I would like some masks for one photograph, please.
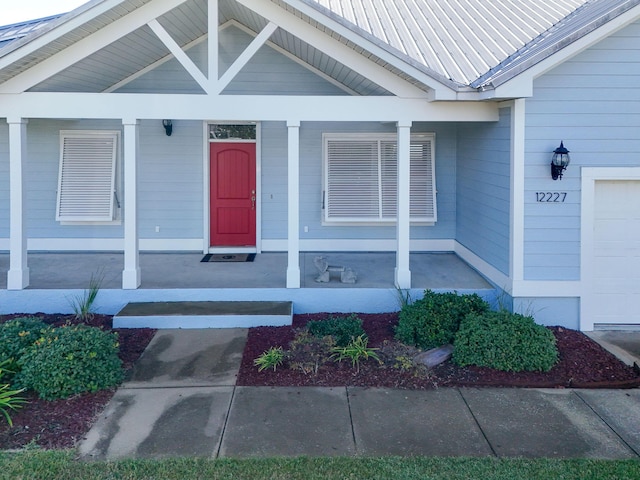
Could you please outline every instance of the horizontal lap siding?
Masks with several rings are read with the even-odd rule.
[[[580,166],[640,166],[640,44],[640,23],[634,23],[534,81],[534,96],[526,102],[525,176],[525,280],[580,280],[580,203],[581,189]],[[561,181],[553,181],[550,176],[550,164],[552,153],[562,140],[570,151],[571,162]],[[536,203],[536,192],[567,192],[565,203]]]
[[[484,260],[505,274],[509,274],[509,246],[510,226],[509,222],[510,186],[510,109],[501,109],[499,122],[489,124],[463,124],[459,126],[458,134],[457,186],[456,190],[457,206],[457,223],[456,240]]]

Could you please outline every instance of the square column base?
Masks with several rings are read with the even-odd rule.
[[[287,273],[286,288],[300,288],[301,283],[300,280],[300,268],[287,268]]]
[[[30,281],[30,272],[28,267],[23,269],[10,269],[7,274],[7,290],[21,290],[25,288],[29,285]]]
[[[395,282],[394,280],[395,286],[399,289],[411,289],[411,271],[408,269],[401,269],[395,268],[394,274]]]
[[[122,280],[122,289],[136,289],[140,286],[141,282],[141,273],[140,268],[136,268],[138,269],[126,270],[123,271]]]

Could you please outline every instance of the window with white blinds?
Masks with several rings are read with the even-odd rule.
[[[396,218],[397,204],[397,135],[347,134],[324,134],[324,221],[328,223],[395,222]],[[433,223],[437,220],[434,164],[435,134],[411,135],[410,156],[410,217],[412,222]]]
[[[114,131],[62,131],[60,135],[61,140],[58,191],[57,198],[56,220],[63,222],[109,222],[115,219],[115,186],[118,132]]]

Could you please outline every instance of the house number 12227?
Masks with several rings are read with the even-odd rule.
[[[536,202],[555,203],[564,203],[566,198],[567,194],[566,192],[536,192]]]

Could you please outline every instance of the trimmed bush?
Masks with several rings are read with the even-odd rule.
[[[476,294],[468,295],[459,295],[455,293],[435,293],[430,290],[426,290],[423,298],[418,300],[411,304],[404,304],[399,314],[399,321],[394,334],[398,340],[406,344],[415,346],[422,349],[429,349],[452,343],[461,321],[468,313],[483,313],[489,311],[489,304]]]
[[[548,371],[558,362],[558,352],[555,338],[552,331],[541,325],[535,323],[533,317],[501,311],[481,314],[470,314],[463,320],[455,338],[454,345],[453,361],[460,366],[474,365],[487,367],[507,371]]]
[[[18,370],[18,366],[17,362],[41,335],[42,331],[48,328],[47,325],[36,317],[20,317],[8,321],[4,323],[0,324],[0,363],[6,362],[4,366],[3,374],[5,378],[9,378]]]
[[[345,317],[330,317],[326,320],[310,321],[307,324],[307,328],[310,334],[315,337],[320,337],[331,336],[335,339],[336,345],[342,347],[346,346],[356,338],[365,333],[362,325],[362,321],[355,313]]]
[[[25,388],[34,390],[44,399],[66,398],[72,395],[85,392],[92,392],[116,386],[123,379],[122,363],[118,356],[118,345],[117,334],[103,331],[97,328],[82,325],[46,329],[37,341],[19,360],[21,370],[16,377],[16,383]]]

